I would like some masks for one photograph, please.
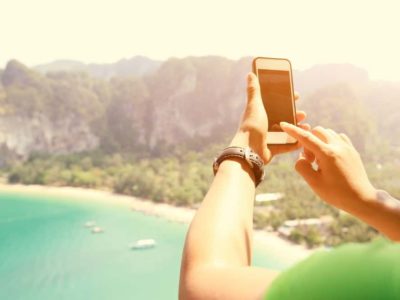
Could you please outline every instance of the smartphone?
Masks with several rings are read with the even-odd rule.
[[[259,80],[262,100],[268,117],[269,127],[268,125],[267,142],[269,144],[293,144],[297,143],[296,139],[283,132],[280,126],[280,122],[284,121],[296,125],[296,113],[294,95],[291,62],[287,59],[260,57],[256,57],[253,61],[253,71],[257,76]]]

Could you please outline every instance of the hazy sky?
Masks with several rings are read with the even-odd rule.
[[[206,0],[193,1],[188,0],[35,0],[0,0],[0,66],[4,66],[9,59],[15,58],[29,65],[44,63],[57,59],[71,59],[97,63],[110,62],[136,55],[144,55],[156,59],[194,55],[220,55],[232,58],[244,56],[288,57],[296,69],[304,69],[316,63],[353,63],[368,70],[372,78],[400,80],[400,1],[381,0],[377,1],[339,0],[332,1],[314,0],[271,0],[248,0],[244,1]]]

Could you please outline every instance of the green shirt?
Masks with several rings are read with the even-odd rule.
[[[351,244],[343,245],[333,250],[327,251],[323,250],[318,252],[279,275],[269,288],[265,296],[265,300],[300,300],[305,299],[309,300],[318,299],[347,299],[358,300],[377,299],[381,300],[400,299],[400,243],[394,243],[382,238],[380,238],[369,244]]]

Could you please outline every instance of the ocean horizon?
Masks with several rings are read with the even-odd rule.
[[[130,210],[128,206],[115,205],[111,202],[70,199],[66,196],[42,196],[24,193],[0,191],[0,278],[0,299],[46,300],[51,299],[177,299],[181,254],[188,225]],[[268,253],[264,248],[255,245],[253,264],[258,266],[281,270],[290,265],[272,253]],[[137,240],[150,238],[157,241],[156,247],[144,250],[131,250],[128,245]],[[93,221],[100,227],[104,229],[104,233],[94,234],[84,225],[89,221]]]

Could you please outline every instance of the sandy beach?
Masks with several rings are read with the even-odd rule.
[[[111,202],[115,205],[122,205],[132,210],[138,211],[145,214],[161,217],[174,222],[186,223],[190,223],[196,211],[190,208],[180,207],[162,203],[158,203],[131,196],[120,195],[107,191],[70,187],[57,187],[33,185],[16,185],[0,184],[0,192],[7,192],[24,193],[32,195],[42,195],[67,198],[76,201],[92,201]],[[288,262],[293,263],[305,258],[315,251],[308,249],[303,246],[294,244],[278,236],[277,233],[258,230],[254,230],[254,238],[255,246],[264,248],[278,257]]]

